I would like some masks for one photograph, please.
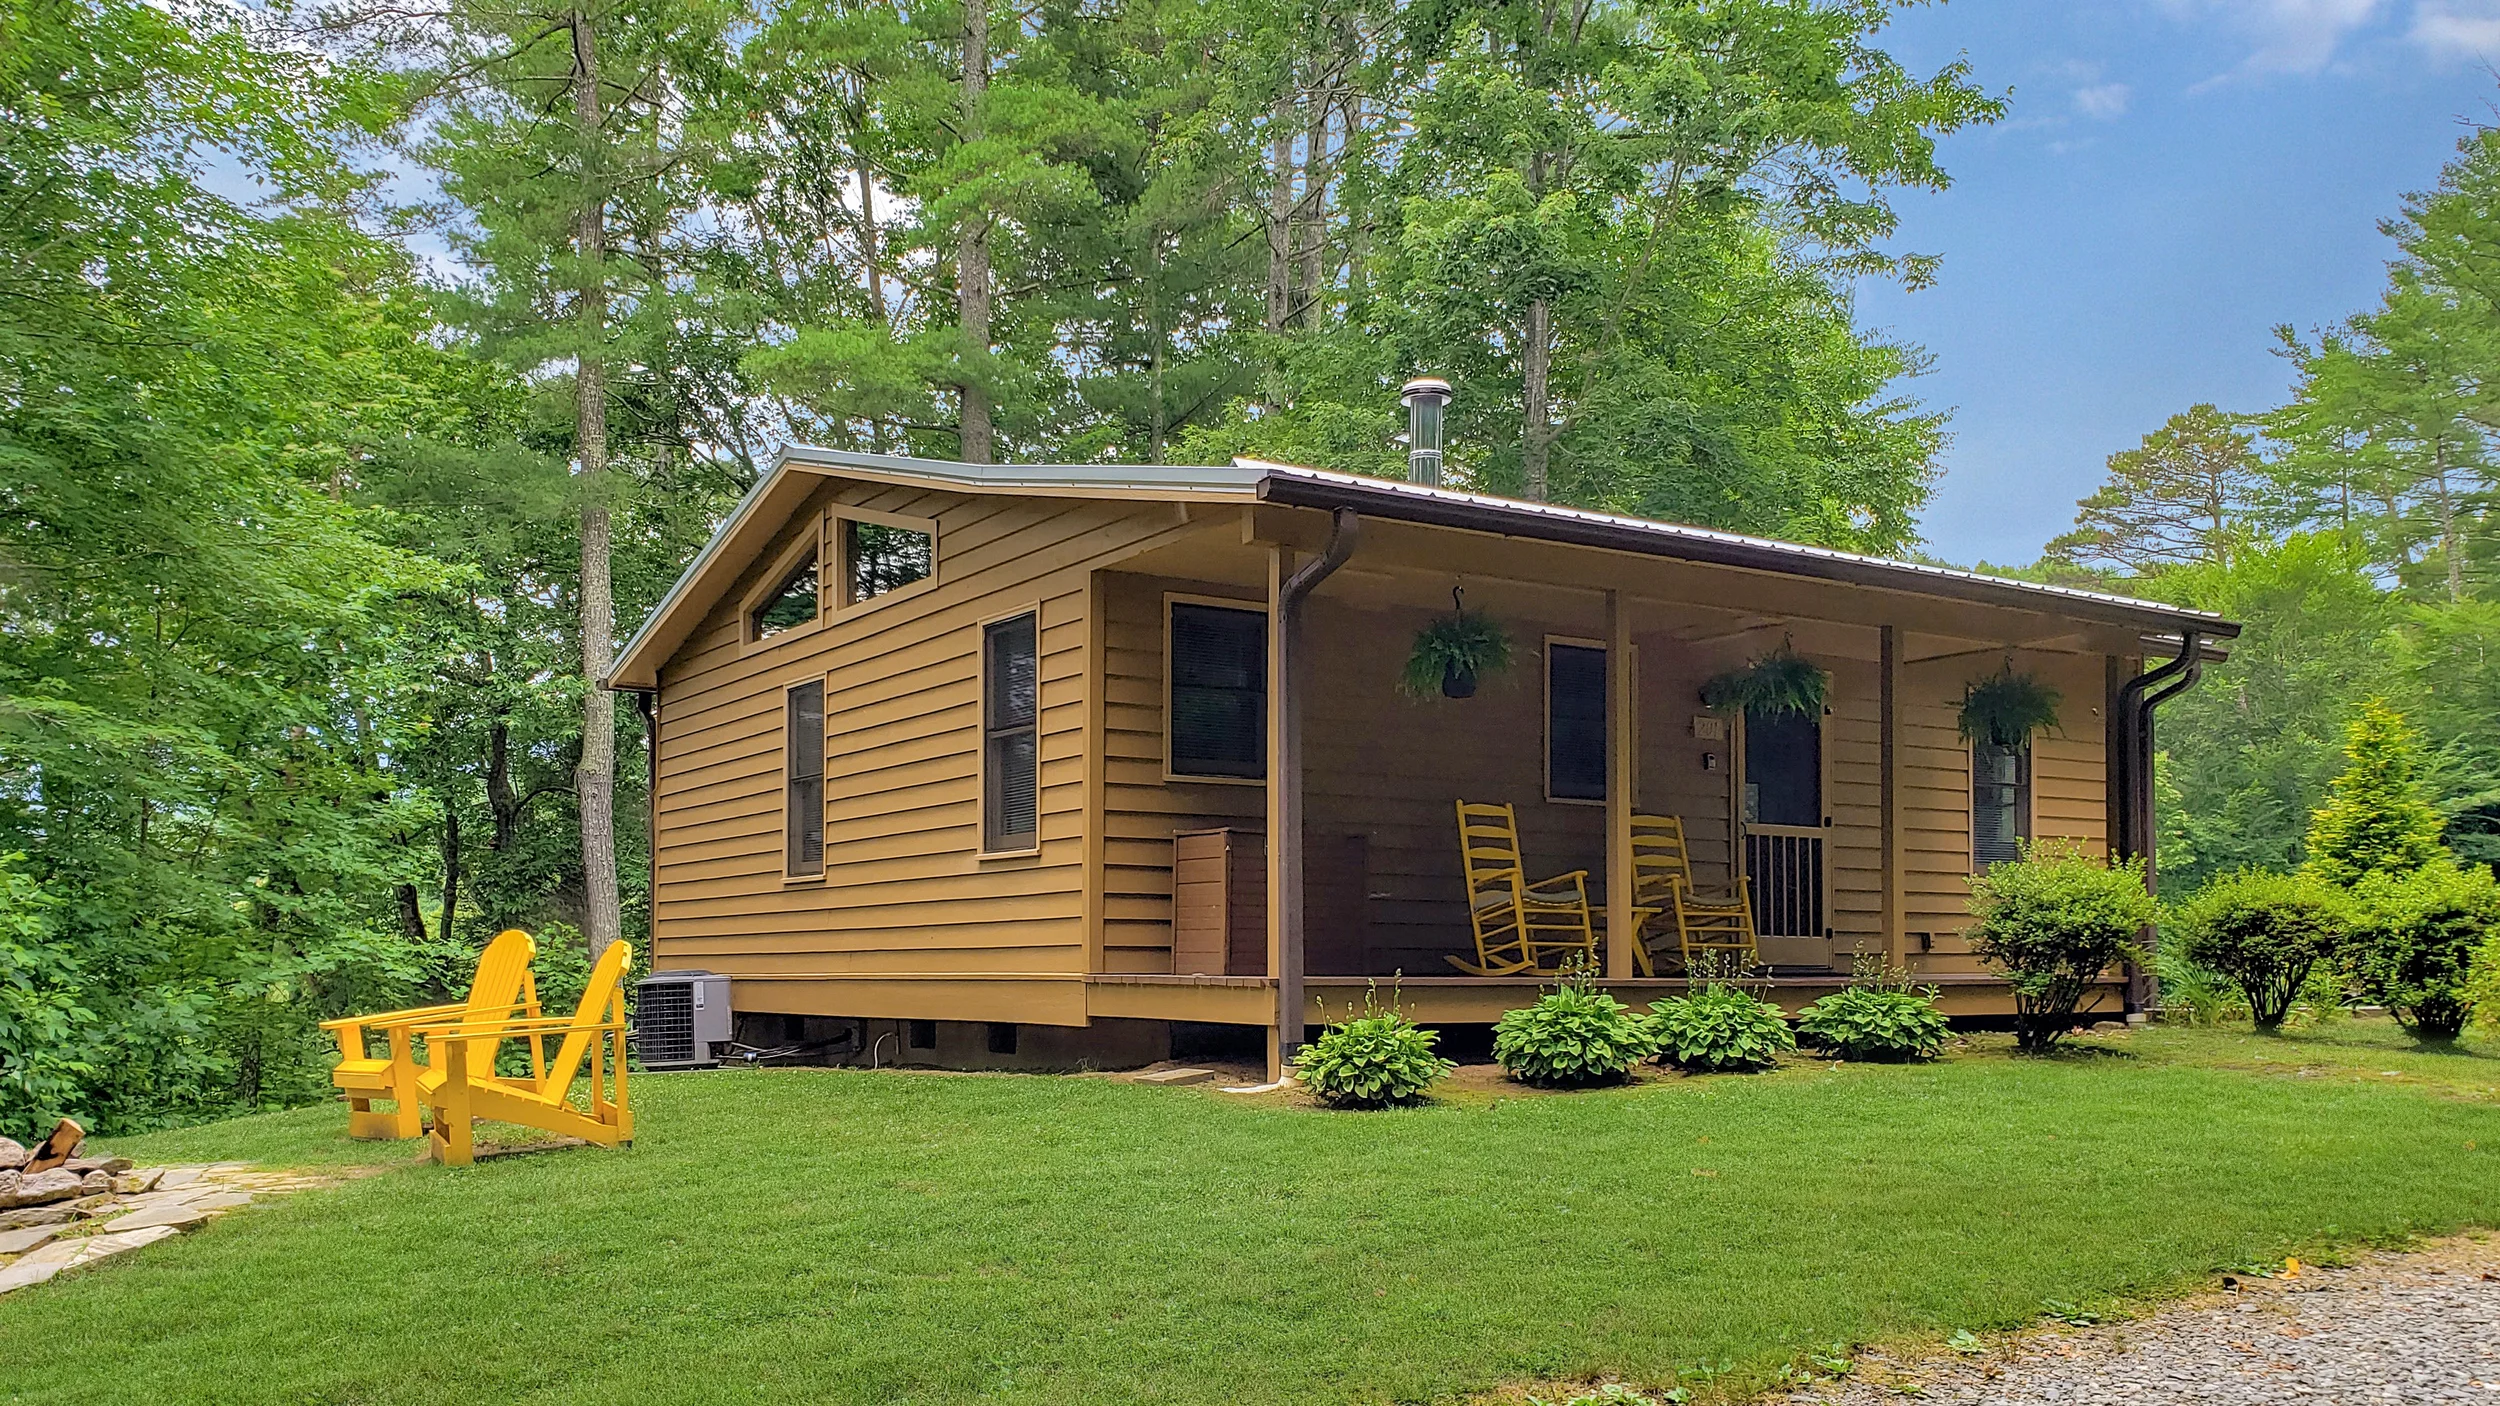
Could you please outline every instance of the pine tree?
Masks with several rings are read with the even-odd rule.
[[[2373,873],[2406,874],[2424,867],[2441,854],[2441,821],[2420,787],[2421,737],[2384,699],[2366,700],[2347,732],[2346,769],[2332,782],[2328,804],[2313,812],[2307,841],[2309,870],[2330,881],[2350,887]]]
[[[2172,416],[2136,448],[2112,455],[2108,461],[2109,478],[2102,488],[2079,503],[2075,529],[2048,543],[2046,558],[2074,565],[2119,567],[2140,573],[2166,566],[2225,561],[2252,534],[2266,486],[2250,436],[2240,429],[2236,418],[2207,403]]]

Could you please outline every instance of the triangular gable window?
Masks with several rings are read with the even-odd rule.
[[[750,617],[750,637],[759,641],[817,620],[819,611],[819,577],[817,554],[811,550],[792,570],[782,583],[753,610]]]

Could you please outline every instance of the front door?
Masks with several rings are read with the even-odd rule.
[[[1762,959],[1775,966],[1829,968],[1831,956],[1825,897],[1825,871],[1828,848],[1824,788],[1823,716],[1818,712],[1750,713],[1745,717],[1742,784],[1744,853]]]

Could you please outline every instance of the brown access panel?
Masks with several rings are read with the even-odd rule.
[[[1185,975],[1266,975],[1266,859],[1263,832],[1239,827],[1176,832],[1174,860],[1175,901],[1172,972]],[[1312,836],[1305,848],[1306,970],[1321,974],[1360,974],[1366,954],[1367,841],[1363,835]]]

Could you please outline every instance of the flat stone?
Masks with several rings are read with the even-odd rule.
[[[173,1227],[158,1226],[52,1242],[0,1270],[0,1294],[47,1281],[61,1271],[142,1247],[178,1233]]]
[[[35,1226],[66,1223],[75,1217],[76,1212],[66,1204],[0,1211],[0,1230],[12,1230]]]
[[[115,1218],[110,1222],[111,1232],[116,1234],[131,1230],[157,1226],[186,1229],[205,1222],[213,1211],[192,1201],[164,1201]]]
[[[2122,1034],[2127,1032],[2128,1026],[2123,1021],[2109,1020],[2099,1020],[2090,1025],[2090,1032],[2094,1034]]]
[[[159,1188],[168,1190],[184,1187],[200,1181],[205,1174],[206,1168],[194,1166],[175,1166],[160,1170]]]
[[[0,1254],[14,1255],[28,1252],[48,1241],[64,1228],[61,1223],[14,1230],[0,1231]]]
[[[110,1174],[130,1171],[134,1165],[127,1157],[101,1157],[83,1156],[71,1159],[65,1166],[69,1170],[84,1173],[100,1171]]]
[[[140,1195],[151,1191],[156,1187],[157,1178],[155,1174],[131,1172],[112,1177],[112,1191],[118,1195]]]
[[[21,1177],[12,1198],[16,1205],[37,1205],[66,1199],[82,1194],[84,1177],[77,1173],[56,1169]]]
[[[80,1184],[81,1192],[88,1195],[110,1194],[114,1191],[112,1174],[101,1170],[92,1170],[81,1173]]]
[[[1217,1071],[1200,1068],[1174,1068],[1143,1073],[1134,1077],[1136,1082],[1161,1085],[1186,1085],[1207,1082],[1219,1077]]]

